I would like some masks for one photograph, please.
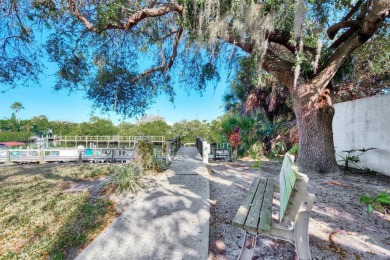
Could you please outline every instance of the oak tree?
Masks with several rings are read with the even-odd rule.
[[[333,171],[336,167],[332,132],[333,106],[333,94],[338,83],[352,81],[346,76],[356,75],[347,70],[370,71],[369,80],[382,84],[388,75],[379,73],[377,67],[381,65],[388,69],[389,60],[374,58],[375,65],[361,60],[357,54],[362,51],[369,56],[382,51],[389,39],[388,25],[390,0],[266,0],[200,0],[196,1],[184,0],[172,1],[138,0],[6,0],[1,3],[1,35],[0,82],[13,86],[27,77],[36,79],[42,68],[39,58],[43,51],[37,43],[39,37],[45,41],[45,50],[51,61],[56,63],[58,67],[56,88],[83,89],[96,106],[104,110],[115,110],[119,113],[131,116],[145,111],[157,95],[165,93],[174,98],[173,84],[177,83],[188,89],[204,89],[208,81],[219,80],[219,69],[229,67],[234,68],[238,57],[251,56],[258,65],[259,70],[264,70],[287,88],[291,98],[299,130],[300,153],[298,163],[302,170]],[[352,82],[355,88],[368,82],[358,78]],[[47,26],[47,34],[36,33],[42,26]],[[370,51],[369,45],[378,48]]]

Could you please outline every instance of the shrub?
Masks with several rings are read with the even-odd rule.
[[[262,162],[260,161],[256,161],[252,163],[252,168],[255,169],[260,169],[261,168]]]
[[[167,170],[168,166],[165,161],[159,160],[157,158],[153,158],[151,169],[154,172],[162,172],[166,170]]]
[[[30,132],[8,132],[4,131],[6,132],[0,132],[0,142],[5,142],[18,141],[22,142],[29,141],[29,139],[33,134]]]
[[[154,154],[153,149],[153,145],[151,142],[147,141],[140,141],[137,143],[136,150],[136,157],[135,162],[136,164],[144,169],[151,169],[153,165]]]
[[[298,156],[299,150],[299,144],[294,144],[288,151],[288,153],[295,156],[296,157]]]
[[[163,161],[159,160],[154,156],[153,145],[151,142],[145,141],[140,141],[137,143],[136,152],[137,155],[134,163],[143,169],[148,170],[150,170],[154,172],[161,172],[166,170],[167,168],[167,164]]]
[[[140,178],[142,177],[143,173],[142,169],[136,165],[132,164],[128,164],[120,167],[118,167],[114,170],[114,174],[110,176],[109,181],[119,193],[123,192],[124,190],[129,191],[134,193],[138,191],[142,188],[142,184],[140,182]]]
[[[260,158],[263,154],[264,147],[263,143],[259,141],[253,144],[248,151],[248,152],[250,156],[253,160],[259,160]]]
[[[268,157],[272,158],[272,159],[280,161],[283,160],[283,155],[285,154],[286,150],[286,145],[283,141],[275,143],[273,147],[268,154]]]

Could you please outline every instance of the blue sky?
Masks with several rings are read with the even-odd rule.
[[[110,118],[115,125],[122,121],[121,117],[114,114],[107,115],[101,114],[97,109],[95,112],[91,106],[92,102],[84,98],[84,92],[72,93],[64,90],[56,91],[51,87],[55,85],[55,80],[53,76],[48,76],[41,80],[41,87],[21,87],[9,90],[4,93],[0,93],[0,119],[9,118],[13,112],[10,108],[11,104],[15,102],[21,102],[25,108],[19,112],[19,119],[29,119],[35,116],[43,115],[47,116],[49,120],[58,120],[74,122],[79,122],[88,121],[92,114],[104,118]],[[178,86],[175,88],[177,93],[174,104],[169,101],[168,97],[164,95],[159,97],[156,103],[145,113],[159,115],[165,118],[167,122],[176,122],[184,119],[191,120],[195,119],[211,121],[224,113],[223,110],[222,97],[228,85],[223,78],[218,84],[215,90],[213,86],[208,87],[202,97],[197,93],[193,91],[189,94]],[[135,119],[126,119],[125,122],[135,122]]]

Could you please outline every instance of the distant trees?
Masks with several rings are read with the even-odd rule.
[[[222,133],[222,129],[220,125],[220,120],[212,120],[210,123],[205,120],[204,121],[194,120],[190,121],[184,120],[175,123],[172,128],[172,136],[181,136],[183,142],[194,142],[197,135],[205,139],[209,142],[217,142],[222,140],[225,138]]]
[[[94,116],[92,117],[91,117],[89,122],[84,122],[79,124],[75,131],[71,132],[77,135],[117,135],[118,133],[117,127],[114,126],[111,120],[107,119],[104,119]]]
[[[76,123],[64,121],[49,121],[46,116],[40,115],[26,120],[22,120],[17,124],[14,118],[0,120],[0,128],[4,133],[5,139],[17,136],[11,133],[24,132],[23,139],[27,132],[30,136],[35,135],[39,136],[51,133],[55,135],[76,135],[80,136],[89,135],[111,135],[134,136],[163,136],[169,139],[180,134],[184,140],[188,142],[194,142],[196,135],[202,136],[211,142],[222,140],[220,124],[220,120],[214,120],[210,123],[206,121],[193,120],[191,121],[183,120],[177,123],[172,126],[166,123],[163,117],[152,115],[146,116],[135,124],[127,122],[122,122],[116,127],[110,119],[105,119],[94,116],[90,118],[89,122]],[[16,140],[7,140],[11,142]]]

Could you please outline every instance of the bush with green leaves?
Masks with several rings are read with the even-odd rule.
[[[259,160],[263,154],[264,148],[264,147],[263,143],[259,141],[251,145],[251,146],[248,151],[249,156],[254,160]]]
[[[283,160],[283,157],[286,152],[286,144],[284,142],[280,141],[281,142],[276,142],[273,147],[269,152],[267,155],[271,158],[278,161],[281,160]]]
[[[143,170],[139,167],[137,165],[131,164],[126,164],[115,168],[114,172],[115,173],[110,176],[109,181],[120,194],[124,191],[129,191],[133,193],[134,193],[142,189],[142,185],[140,182],[140,178],[141,178],[143,174]]]
[[[3,131],[5,132],[0,132],[0,142],[5,142],[20,141],[22,142],[29,141],[30,137],[34,136],[33,135],[33,133],[29,132],[11,132]]]
[[[295,156],[296,157],[298,156],[299,150],[299,144],[294,144],[288,151],[288,153]]]
[[[380,193],[379,194],[379,195],[375,197],[365,196],[360,196],[360,202],[367,205],[367,211],[370,215],[372,213],[374,209],[384,213],[390,211],[390,193],[384,191]]]
[[[155,157],[154,152],[153,145],[151,142],[147,141],[140,141],[137,143],[136,150],[136,155],[135,164],[145,170],[150,170],[153,172],[161,172],[166,170],[168,165],[164,162],[166,161],[159,160]]]
[[[151,168],[153,164],[154,152],[152,143],[148,141],[138,141],[137,145],[136,146],[136,156],[135,163],[141,167],[146,170]]]
[[[252,168],[255,169],[260,169],[262,165],[262,162],[258,160],[254,161],[252,164]]]

